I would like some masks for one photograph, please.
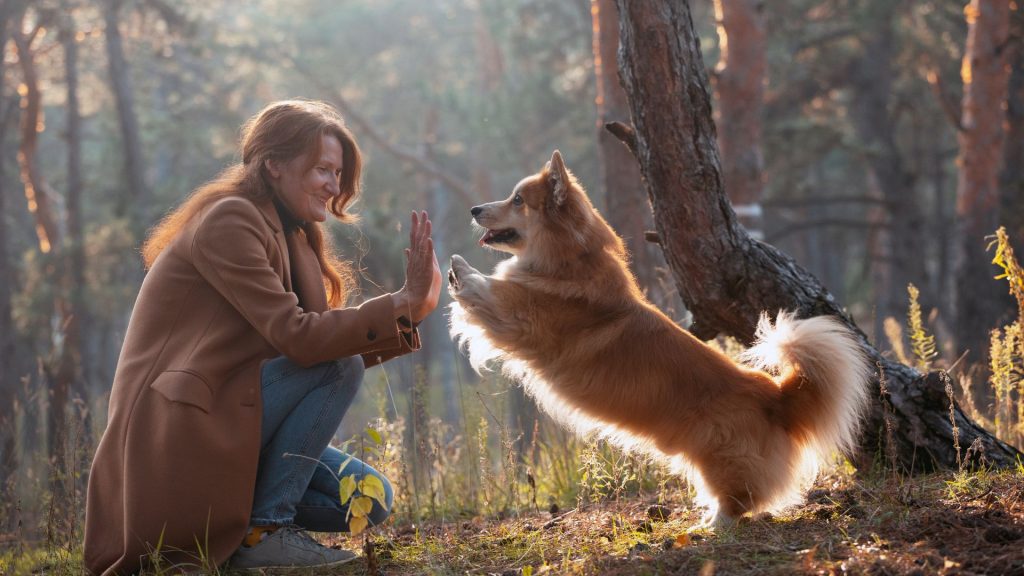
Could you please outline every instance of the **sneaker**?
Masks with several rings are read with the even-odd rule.
[[[358,557],[353,552],[328,548],[316,541],[306,532],[294,526],[283,526],[267,536],[259,543],[250,547],[240,547],[230,559],[230,567],[238,569],[270,568],[279,567],[318,567],[339,565],[353,560]]]

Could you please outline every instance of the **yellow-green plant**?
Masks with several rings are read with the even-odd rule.
[[[617,499],[626,492],[639,491],[646,471],[644,470],[648,457],[638,453],[624,451],[604,440],[593,438],[588,441],[580,456],[580,492],[578,497],[581,501],[585,498],[595,503],[609,497]]]
[[[897,360],[903,364],[911,364],[910,358],[906,354],[903,338],[903,332],[902,327],[898,321],[892,317],[888,317],[884,319],[883,327],[884,331]]]
[[[1019,420],[1017,412],[1014,408],[1013,393],[1016,389],[1020,379],[1015,365],[1013,353],[1017,346],[1019,324],[1015,322],[1003,330],[996,328],[990,333],[990,381],[995,395],[995,422],[996,434],[1001,438],[1012,441],[1011,435],[1016,434],[1014,420]]]
[[[488,422],[485,416],[481,416],[477,428],[477,440],[478,468],[480,480],[482,503],[485,508],[489,507],[493,498],[490,488],[493,483],[493,473],[490,460]]]
[[[380,478],[372,475],[367,475],[357,480],[358,474],[351,474],[339,478],[339,497],[342,505],[348,504],[348,521],[350,533],[354,535],[361,533],[369,525],[369,516],[375,499],[383,507],[387,506],[384,486]],[[372,444],[363,446],[364,457],[367,454],[380,454],[386,448],[383,439],[379,432],[369,427],[364,432]],[[338,471],[339,475],[351,462],[354,456],[349,456],[341,465]]]
[[[997,329],[991,333],[991,373],[990,380],[996,396],[996,411],[997,435],[1008,441],[1019,445],[1024,437],[1024,342],[1024,272],[1017,260],[1004,227],[1000,227],[996,232],[994,241],[989,245],[989,249],[996,248],[992,262],[1003,271],[994,278],[1007,280],[1009,293],[1015,298],[1018,306],[1018,318],[1001,330]]]
[[[1024,271],[1016,259],[1006,231],[1004,227],[1000,227],[996,232],[996,239],[989,247],[989,250],[995,244],[996,250],[992,263],[1000,267],[1004,272],[994,278],[999,279],[1007,279],[1009,291],[1018,303],[1018,321],[1024,317]]]
[[[908,286],[909,299],[908,324],[910,332],[909,336],[913,353],[916,360],[915,367],[922,371],[929,370],[931,362],[937,355],[934,336],[930,335],[925,331],[922,319],[921,307],[918,300],[919,291],[911,282]]]

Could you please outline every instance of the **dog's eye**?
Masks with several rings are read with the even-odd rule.
[[[512,199],[512,203],[515,205],[520,205],[523,203],[523,199],[520,194],[516,194]]]

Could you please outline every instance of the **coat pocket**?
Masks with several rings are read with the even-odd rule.
[[[206,383],[196,374],[185,371],[166,371],[161,374],[150,384],[150,388],[157,391],[169,401],[187,404],[198,408],[207,413],[211,412],[213,400],[212,392]]]

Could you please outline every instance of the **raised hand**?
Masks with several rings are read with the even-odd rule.
[[[406,281],[402,291],[407,299],[406,304],[409,309],[405,314],[411,314],[412,322],[419,322],[435,309],[438,303],[442,284],[440,270],[431,238],[432,224],[426,211],[412,213],[411,220],[409,248],[405,249],[406,261]]]

